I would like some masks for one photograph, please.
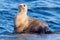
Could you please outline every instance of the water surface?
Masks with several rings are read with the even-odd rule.
[[[37,18],[38,20],[42,20],[48,23],[50,30],[54,32],[55,31],[59,31],[60,29],[60,0],[0,0],[0,34],[5,33],[3,34],[8,33],[13,33],[14,31],[14,19],[18,11],[18,5],[22,3],[24,3],[28,5],[28,16],[33,18]]]

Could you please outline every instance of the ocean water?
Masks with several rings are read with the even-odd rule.
[[[19,4],[24,3],[28,5],[28,16],[33,18],[37,18],[38,20],[42,20],[48,23],[50,30],[54,32],[55,31],[59,31],[60,29],[60,0],[0,0],[0,34],[5,33],[13,33],[14,31],[14,19],[18,12],[18,8]]]
[[[24,3],[28,5],[28,16],[33,18],[37,18],[36,19],[44,21],[48,23],[49,27],[52,32],[55,32],[60,31],[60,0],[0,0],[0,40],[54,40],[52,39],[56,40],[60,40],[60,34],[41,34],[39,35],[35,34],[37,35],[33,34],[10,34],[8,33],[13,33],[14,31],[14,22],[15,16],[16,16],[18,12],[18,8],[19,4]],[[59,32],[59,33],[60,33],[60,32]]]

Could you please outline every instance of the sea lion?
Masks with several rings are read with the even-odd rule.
[[[15,27],[14,31],[17,33],[50,33],[50,31],[47,23],[44,22],[33,18],[28,17],[27,14],[28,9],[26,4],[20,4],[19,7],[19,11],[17,15],[16,14],[15,23]]]

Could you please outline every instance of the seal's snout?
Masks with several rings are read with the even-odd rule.
[[[27,5],[25,4],[21,4],[17,7],[21,10],[27,11]]]
[[[23,4],[20,4],[19,7],[25,7],[27,5]]]

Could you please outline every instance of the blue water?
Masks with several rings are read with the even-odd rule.
[[[28,5],[28,16],[33,18],[37,18],[38,20],[42,20],[48,23],[49,27],[51,31],[56,31],[60,30],[60,0],[0,0],[0,33],[9,33],[7,32],[12,33],[14,32],[14,19],[18,11],[18,5],[22,3],[24,3]]]

